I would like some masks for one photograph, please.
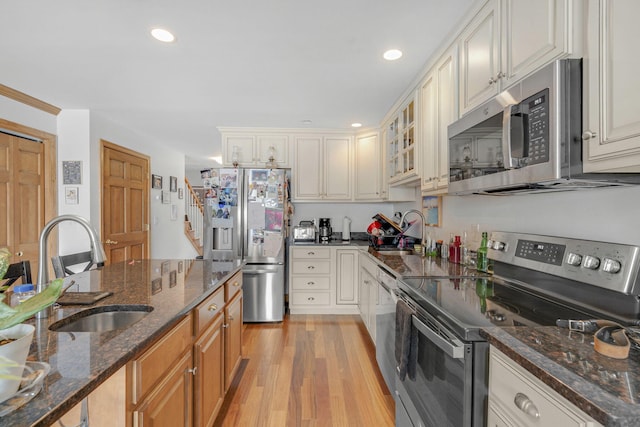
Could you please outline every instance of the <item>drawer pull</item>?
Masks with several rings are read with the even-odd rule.
[[[208,307],[208,311],[216,311],[218,308],[216,304],[213,304]]]
[[[535,418],[539,418],[540,416],[539,412],[537,408],[533,402],[528,398],[528,396],[522,393],[517,393],[514,399],[514,404],[522,411],[526,414],[531,416]]]
[[[307,268],[310,270],[312,270],[316,267],[312,266],[309,266]]]
[[[308,297],[308,301],[313,301],[316,299],[313,297]]]
[[[309,253],[308,251],[308,255],[311,256],[315,255],[315,252],[310,251]]]
[[[311,286],[315,285],[315,282],[311,281],[310,281],[306,283],[308,284],[307,285]]]

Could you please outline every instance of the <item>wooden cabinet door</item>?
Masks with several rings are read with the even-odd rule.
[[[264,167],[266,163],[270,161],[270,157],[273,156],[273,159],[279,168],[285,168],[290,167],[289,152],[289,135],[259,135],[256,137],[257,141],[257,145],[256,150],[258,158],[258,165],[256,166]]]
[[[225,309],[225,343],[224,390],[228,390],[242,359],[242,324],[243,296],[241,291],[234,298]]]
[[[501,82],[502,87],[506,87],[538,68],[568,52],[569,48],[568,41],[572,30],[567,27],[567,0],[537,0],[533,1],[503,0],[502,27],[502,53],[501,70],[504,76]]]
[[[239,166],[253,166],[256,160],[256,156],[254,151],[255,141],[255,136],[249,135],[224,135],[222,141],[224,157],[223,162],[224,164],[229,166],[233,165],[234,157],[238,162]]]
[[[358,300],[358,249],[336,249],[336,274],[337,304],[347,304],[352,305],[357,304]]]
[[[306,136],[304,137],[297,137],[295,141],[295,158],[293,178],[294,182],[293,191],[294,189],[295,199],[302,200],[308,199],[315,200],[320,199],[323,193],[322,178],[322,164],[323,160],[322,141],[322,136]]]
[[[463,33],[460,39],[460,112],[462,116],[483,101],[498,93],[499,86],[497,82],[500,78],[500,26],[499,5],[497,0],[491,0],[477,15]]]
[[[640,93],[640,82],[636,74],[640,66],[640,56],[633,52],[637,52],[637,41],[640,37],[640,27],[637,23],[637,17],[640,13],[640,2],[632,0],[590,0],[588,4],[587,47],[586,57],[583,64],[585,88],[583,138],[585,142],[585,172],[601,172],[605,171],[626,172],[640,172],[640,116],[636,105],[636,97],[630,95]]]
[[[357,136],[355,140],[355,187],[354,200],[370,200],[374,201],[382,199],[381,190],[381,175],[382,171],[380,143],[377,133]]]
[[[352,162],[351,137],[325,137],[324,142],[324,183],[324,198],[332,200],[351,200],[351,168]]]
[[[223,376],[224,362],[223,316],[219,315],[194,344],[195,375],[194,380],[194,425],[199,427],[212,425],[222,405],[225,393]]]
[[[191,417],[192,395],[192,352],[188,350],[183,357],[178,360],[175,366],[137,409],[133,414],[134,420],[134,425],[160,427],[174,427],[181,426],[190,427],[192,422]]]
[[[435,72],[431,72],[423,82],[420,89],[420,108],[422,132],[422,168],[421,191],[431,191],[436,189],[437,178],[438,152],[437,146],[439,142],[437,137],[438,133],[437,122],[437,76]]]

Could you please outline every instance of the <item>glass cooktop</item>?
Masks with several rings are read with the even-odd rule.
[[[406,278],[398,281],[398,287],[425,311],[453,330],[462,338],[468,340],[481,340],[479,329],[486,326],[554,326],[557,319],[589,319],[597,317],[595,314],[560,303],[517,287],[494,277],[484,278],[437,279],[425,278]]]

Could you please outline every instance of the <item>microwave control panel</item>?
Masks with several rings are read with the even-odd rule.
[[[521,166],[545,163],[549,161],[549,134],[550,130],[549,93],[549,89],[546,89],[526,99],[512,108],[511,115],[511,134],[512,156],[521,159]]]

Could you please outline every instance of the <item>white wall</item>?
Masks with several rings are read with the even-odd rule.
[[[376,213],[381,213],[392,218],[394,212],[392,204],[383,203],[294,203],[295,211],[291,222],[291,226],[298,225],[301,220],[307,220],[323,218],[330,218],[333,233],[342,232],[343,220],[345,216],[351,218],[351,232],[365,232],[369,224],[373,221],[372,218]]]
[[[442,228],[436,230],[439,238],[447,238],[450,232],[458,233],[474,224],[480,224],[481,229],[489,231],[496,230],[544,234],[593,240],[640,245],[640,186],[636,187],[571,191],[546,194],[535,194],[511,196],[444,196],[443,201],[444,218]]]
[[[92,194],[100,195],[100,179],[99,175],[100,153],[100,140],[103,139],[146,155],[150,157],[150,173],[163,176],[163,190],[169,192],[169,176],[177,176],[178,188],[184,188],[184,173],[185,169],[184,154],[178,149],[173,149],[159,142],[114,123],[98,112],[91,112],[91,154],[92,164],[97,166],[91,169],[92,179],[91,188]],[[171,204],[162,204],[160,190],[150,189],[150,258],[194,258],[197,254],[184,234],[184,199],[178,199],[177,192],[170,192]],[[100,202],[99,197],[93,197],[91,205],[92,222],[99,224],[100,218]],[[171,220],[171,205],[177,205],[177,220]],[[179,148],[180,144],[176,142],[175,146]]]
[[[57,131],[56,116],[28,106],[24,104],[2,96],[0,96],[0,118],[42,131],[56,135]]]

